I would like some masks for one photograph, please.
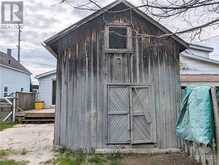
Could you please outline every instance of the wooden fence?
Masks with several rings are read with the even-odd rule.
[[[36,101],[36,93],[28,92],[16,92],[16,105],[18,110],[30,110],[34,108],[33,106],[34,104],[35,99]]]

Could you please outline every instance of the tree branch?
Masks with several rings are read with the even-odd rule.
[[[90,2],[96,6],[100,9],[103,8],[101,6],[97,4],[94,0],[89,0],[89,2]]]

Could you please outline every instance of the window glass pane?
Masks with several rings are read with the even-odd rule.
[[[127,47],[127,28],[125,27],[109,27],[109,48],[112,49],[126,49]]]
[[[7,97],[8,93],[8,87],[4,87],[4,94],[3,92],[4,97]]]

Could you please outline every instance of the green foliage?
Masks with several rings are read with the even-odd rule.
[[[54,160],[54,164],[57,165],[55,164],[64,165],[78,165],[82,164],[83,161],[84,163],[85,158],[85,154],[84,154],[81,152],[76,152],[74,153],[70,151],[65,151],[59,150],[61,151],[57,154],[57,158]]]
[[[26,161],[22,161],[8,160],[0,160],[0,165],[26,165],[29,163]]]
[[[120,165],[120,160],[122,159],[121,154],[117,153],[113,153],[113,154],[108,155],[108,159],[111,160],[110,163],[110,165]]]
[[[56,157],[53,161],[53,164],[56,165],[120,165],[120,160],[121,156],[117,154],[106,155],[102,154],[89,153],[89,154],[82,152],[84,151],[72,152],[68,150],[62,149],[61,150],[60,149],[56,155]]]
[[[24,148],[21,150],[15,150],[17,151],[10,149],[0,149],[0,158],[9,156],[10,155],[25,155],[29,152]]]
[[[104,155],[92,154],[90,156],[89,154],[88,161],[89,163],[95,165],[105,165],[107,162],[108,161]]]
[[[0,122],[0,131],[2,131],[9,128],[11,128],[17,123],[5,122]]]
[[[0,149],[0,158],[5,157],[12,154],[15,154],[15,151],[10,149]]]

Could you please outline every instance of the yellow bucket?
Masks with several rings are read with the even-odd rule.
[[[44,101],[35,101],[34,105],[35,109],[39,110],[44,109]]]

